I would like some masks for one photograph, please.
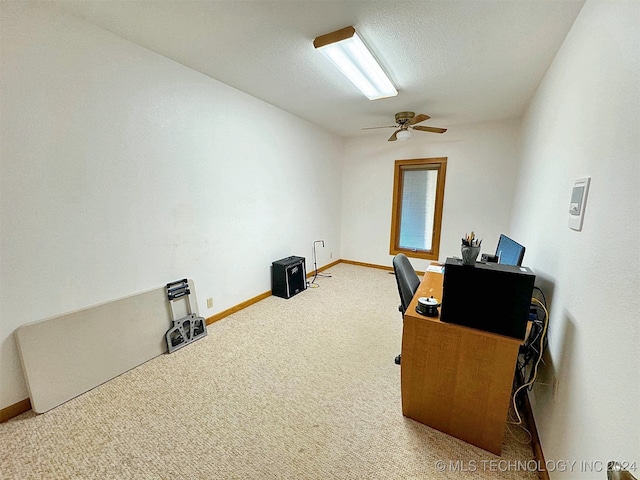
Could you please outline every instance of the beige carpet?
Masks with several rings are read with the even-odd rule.
[[[331,268],[332,278],[318,278],[319,288],[309,289],[288,300],[271,297],[208,327],[208,336],[170,355],[163,355],[41,416],[28,412],[0,426],[0,479],[267,479],[536,479],[536,473],[507,465],[534,458],[523,432],[505,433],[502,458],[496,456],[401,416],[400,368],[392,362],[401,345],[401,323],[395,278],[385,271],[343,264]]]

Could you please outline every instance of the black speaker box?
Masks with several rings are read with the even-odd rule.
[[[448,258],[445,263],[441,315],[442,322],[454,323],[519,339],[524,339],[535,278],[534,274],[529,268],[493,263],[477,263],[472,266],[465,266],[460,259]]]
[[[273,295],[287,299],[300,292],[306,289],[306,279],[305,258],[296,256],[291,256],[272,262],[272,293]]]

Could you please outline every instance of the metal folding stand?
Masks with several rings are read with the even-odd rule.
[[[172,353],[176,350],[206,336],[207,332],[205,319],[196,315],[192,311],[189,297],[190,293],[189,285],[187,279],[166,284],[167,294],[171,310],[172,320],[172,326],[165,334],[168,349],[168,353]],[[187,316],[176,319],[174,304],[179,299],[186,301],[187,309]]]
[[[318,240],[313,242],[313,259],[315,272],[312,280],[307,284],[313,288],[317,288],[319,285],[315,281],[317,277],[324,277],[331,278],[332,275],[328,274],[319,273],[317,265],[316,243],[322,243],[322,247],[324,248],[324,240]]]

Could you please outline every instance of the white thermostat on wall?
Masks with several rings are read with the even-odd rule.
[[[587,195],[590,182],[590,176],[576,180],[572,190],[570,203],[568,224],[571,229],[580,231],[582,227]]]

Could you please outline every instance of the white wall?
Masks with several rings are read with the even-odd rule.
[[[324,238],[327,248],[317,251],[320,266],[340,257],[340,186],[343,140],[289,114],[80,20],[56,13],[43,3],[36,6],[15,2],[2,4],[1,161],[1,232],[0,409],[28,397],[12,334],[19,325],[143,291],[183,277],[194,278],[201,315],[210,316],[270,289],[270,262],[292,254],[306,256],[310,265],[312,241]],[[214,309],[206,309],[206,297],[214,298]]]
[[[640,313],[640,219],[640,120],[640,2],[604,2],[588,0],[538,90],[523,121],[522,134],[522,166],[513,212],[512,231],[527,247],[526,261],[535,271],[550,300],[549,358],[542,372],[543,383],[559,382],[555,397],[552,386],[539,384],[534,390],[533,398],[535,418],[547,460],[598,462],[596,470],[611,460],[634,462],[640,469]],[[569,202],[573,181],[584,176],[592,176],[582,232],[571,231],[567,225]],[[579,462],[571,472],[551,471],[551,478],[605,479],[606,473],[583,471]]]
[[[500,233],[508,233],[510,208],[518,167],[517,145],[518,122],[513,120],[499,122],[452,126],[445,134],[439,135],[417,132],[407,141],[387,142],[391,131],[365,137],[348,139],[345,148],[342,187],[342,233],[341,246],[342,258],[369,263],[391,266],[392,257],[389,253],[394,167],[395,160],[417,158],[448,157],[442,229],[439,258],[443,261],[449,256],[460,256],[460,238],[473,230],[483,239],[483,253],[494,253]],[[410,258],[415,269],[424,270],[431,262]]]

